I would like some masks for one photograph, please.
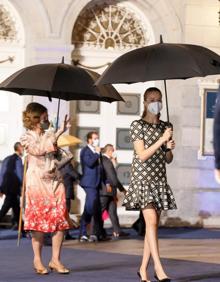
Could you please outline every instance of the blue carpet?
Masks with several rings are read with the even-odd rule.
[[[116,254],[75,249],[63,248],[63,263],[72,270],[70,275],[60,275],[55,273],[51,273],[47,276],[39,276],[34,273],[32,269],[32,255],[31,242],[27,239],[22,239],[20,248],[16,246],[16,232],[8,230],[0,230],[0,252],[1,256],[0,273],[0,282],[50,282],[103,282],[137,282],[139,281],[136,275],[137,268],[140,264],[141,256]],[[207,263],[185,261],[181,260],[163,259],[162,261],[166,270],[173,278],[172,282],[186,282],[190,281],[213,282],[220,282],[220,265]],[[160,228],[160,238],[168,238],[173,239],[177,238],[192,239],[220,238],[220,230],[188,229],[168,229]],[[51,247],[45,247],[43,255],[45,265],[49,262],[51,250]],[[153,278],[153,266],[150,264],[150,274]],[[130,230],[131,238],[135,237],[135,233]],[[73,231],[71,235],[77,235],[78,231]]]
[[[63,263],[72,270],[71,271],[70,275],[61,275],[54,273],[52,273],[47,276],[39,276],[33,273],[32,266],[32,253],[30,240],[22,239],[20,247],[16,247],[16,240],[1,240],[0,243],[1,256],[0,275],[0,282],[17,282],[21,281],[26,282],[36,282],[40,281],[55,282],[53,281],[62,282],[99,282],[103,281],[108,282],[121,282],[125,281],[132,282],[138,281],[136,274],[137,267],[140,263],[141,257],[133,255],[125,255],[83,250],[70,249],[66,248],[63,249]],[[170,275],[172,275],[174,281],[182,282],[191,281],[215,282],[220,281],[220,269],[219,265],[213,264],[192,262],[180,260],[162,259],[165,268]],[[45,247],[43,256],[45,265],[49,261],[50,257],[51,249],[50,247]],[[152,272],[152,264],[150,268]]]

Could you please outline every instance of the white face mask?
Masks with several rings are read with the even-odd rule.
[[[162,103],[160,102],[153,102],[149,104],[148,107],[148,111],[153,114],[156,115],[158,115],[162,109]]]
[[[98,147],[99,145],[99,139],[95,139],[95,141],[94,139],[92,144],[94,147]]]
[[[40,125],[41,129],[46,130],[44,131],[48,130],[48,129],[50,125],[49,121],[47,120],[45,121],[40,121]]]
[[[117,152],[115,150],[112,154],[112,156],[113,158],[117,158]]]

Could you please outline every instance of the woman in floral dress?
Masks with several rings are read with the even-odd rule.
[[[158,227],[160,216],[162,210],[169,210],[176,209],[176,203],[171,188],[167,183],[166,170],[166,163],[172,162],[173,158],[172,150],[175,148],[175,143],[172,139],[173,131],[171,127],[167,127],[167,123],[160,120],[160,112],[162,108],[162,96],[159,89],[154,87],[146,90],[144,97],[144,105],[145,109],[141,119],[133,121],[130,128],[130,137],[134,147],[134,155],[132,164],[130,184],[123,203],[127,210],[142,210],[146,225],[146,231],[144,245],[142,264],[138,273],[141,281],[148,281],[147,269],[150,257],[151,255],[154,262],[155,278],[159,281],[169,282],[170,280],[165,273],[160,260],[158,245]]]
[[[28,166],[26,174],[25,212],[25,218],[24,229],[32,232],[32,244],[34,255],[34,260],[33,262],[35,271],[39,274],[48,274],[48,270],[43,264],[41,254],[43,243],[44,233],[53,232],[52,241],[52,256],[49,264],[49,268],[60,273],[69,273],[68,269],[64,267],[60,261],[60,253],[64,235],[64,231],[70,228],[70,223],[68,218],[68,214],[66,206],[65,193],[65,189],[61,179],[57,175],[54,169],[51,171],[51,161],[52,163],[51,153],[56,151],[56,143],[58,138],[69,126],[69,121],[66,116],[62,127],[55,133],[53,131],[47,130],[49,126],[47,109],[43,105],[36,103],[30,103],[23,113],[23,122],[24,126],[27,130],[25,134],[21,137],[21,143],[25,148],[28,155]]]

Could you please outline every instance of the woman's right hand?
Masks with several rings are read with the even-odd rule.
[[[162,136],[162,139],[164,143],[169,141],[172,137],[173,136],[173,132],[172,128],[167,128],[164,132]]]
[[[69,117],[68,119],[68,115],[65,115],[65,118],[60,129],[61,132],[63,133],[71,127],[71,122]]]
[[[70,118],[69,119],[67,115],[65,115],[65,118],[61,126],[57,131],[55,134],[57,139],[58,139],[60,135],[62,135],[65,131],[71,127]]]

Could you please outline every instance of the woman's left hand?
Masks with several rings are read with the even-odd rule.
[[[167,149],[171,149],[171,150],[175,149],[175,141],[173,140],[169,140],[171,141],[168,141],[166,145]]]

